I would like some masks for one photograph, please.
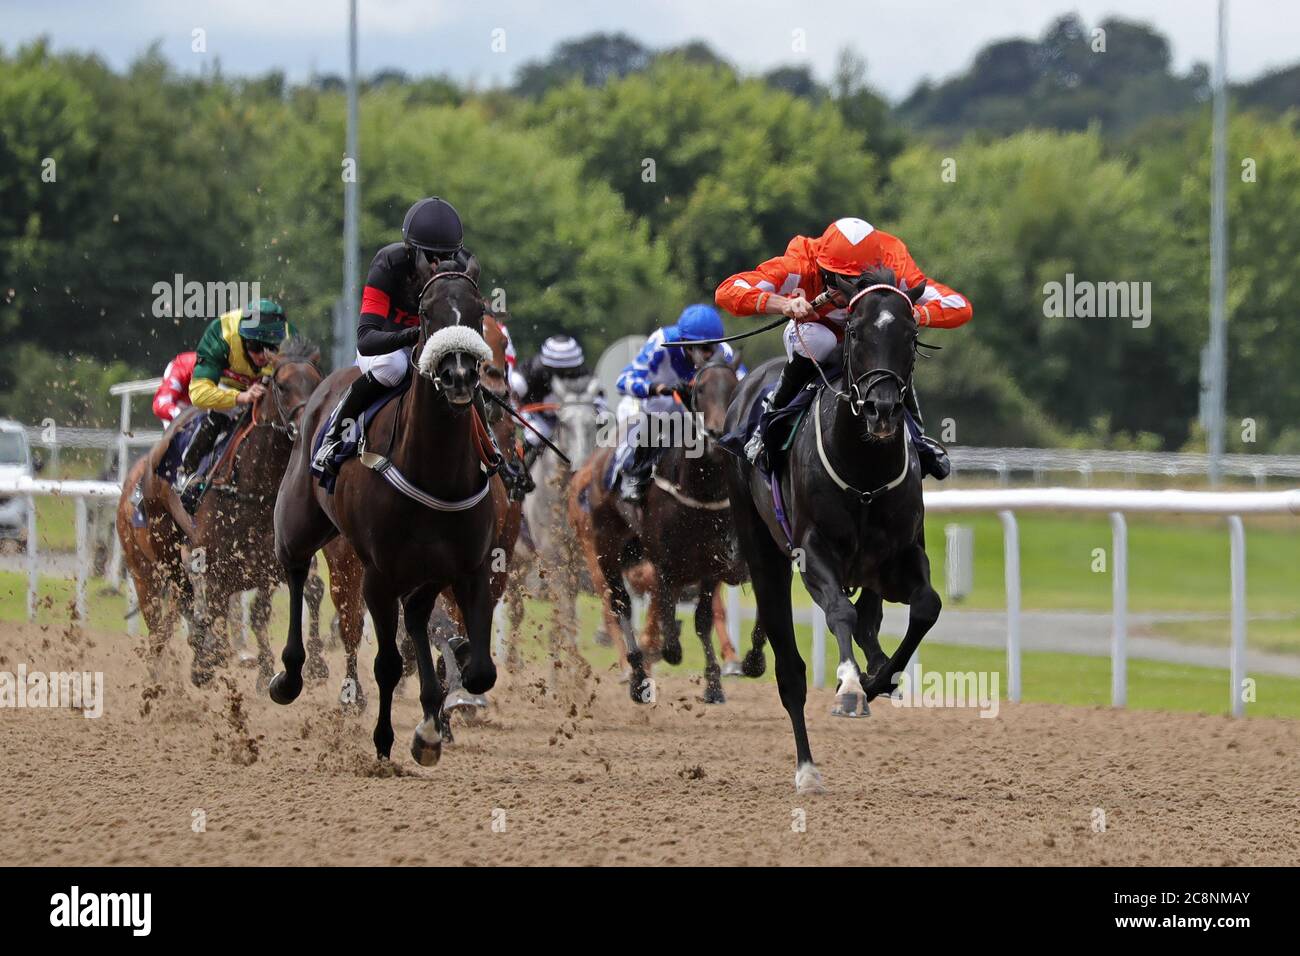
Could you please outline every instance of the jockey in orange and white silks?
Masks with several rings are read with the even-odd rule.
[[[714,296],[718,306],[737,316],[784,315],[791,319],[783,331],[788,362],[768,403],[769,410],[782,409],[815,374],[816,364],[835,361],[848,316],[845,302],[829,301],[815,308],[812,303],[827,288],[826,273],[836,273],[856,278],[868,269],[891,268],[903,290],[925,282],[927,287],[913,310],[918,325],[954,329],[972,318],[972,305],[965,296],[923,274],[901,240],[858,218],[842,218],[830,224],[820,237],[794,236],[784,254],[761,263],[756,269],[731,275],[718,286]],[[951,469],[944,448],[926,436],[913,385],[905,391],[907,410],[916,427],[914,435],[923,470],[934,477],[945,478]],[[763,429],[759,428],[746,450],[752,462],[761,451]]]

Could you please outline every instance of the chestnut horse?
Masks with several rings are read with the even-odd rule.
[[[181,425],[203,412],[192,408],[182,413],[150,452],[131,467],[119,501],[115,520],[124,558],[135,587],[139,607],[149,630],[149,659],[154,666],[171,637],[178,611],[189,623],[189,641],[194,652],[190,679],[200,686],[211,680],[215,667],[224,665],[229,654],[227,609],[232,594],[257,589],[251,617],[258,644],[259,682],[262,687],[270,680],[272,658],[266,631],[271,595],[283,577],[273,557],[272,510],[281,479],[298,438],[298,426],[304,406],[321,379],[318,350],[303,339],[288,338],[275,356],[265,395],[255,402],[212,471],[212,483],[192,519],[184,510],[173,487],[155,472]],[[327,676],[319,638],[319,596],[313,606],[311,677]],[[139,486],[145,527],[133,527],[134,493]]]
[[[451,586],[465,619],[471,653],[463,672],[465,689],[477,694],[492,688],[497,674],[489,648],[492,605],[490,589],[491,551],[496,526],[495,505],[483,462],[490,453],[484,426],[473,406],[481,362],[492,357],[481,336],[483,308],[477,285],[478,265],[473,259],[463,272],[450,261],[431,273],[422,260],[417,268],[419,337],[415,349],[416,369],[407,392],[377,413],[367,427],[365,453],[342,464],[332,495],[319,486],[310,471],[312,441],[299,446],[285,474],[275,512],[276,552],[290,584],[290,623],[281,672],[270,683],[270,697],[279,704],[292,703],[303,688],[302,596],[311,555],[342,534],[362,564],[362,592],[376,631],[375,677],[379,694],[379,711],[373,737],[378,757],[389,759],[394,738],[391,720],[392,695],[403,671],[396,633],[399,602],[416,652],[423,717],[413,736],[411,754],[418,763],[431,766],[441,757],[442,693],[427,637],[429,620],[439,593]],[[304,432],[311,437],[319,433],[357,369],[347,368],[332,373],[313,394],[304,413]]]

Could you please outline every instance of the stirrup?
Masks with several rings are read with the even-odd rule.
[[[312,462],[313,467],[321,471],[331,474],[337,473],[332,460],[340,445],[340,438],[323,442]]]
[[[630,479],[624,475],[620,496],[624,501],[637,504],[641,503],[644,497],[645,487],[647,483],[644,479]]]
[[[744,447],[744,452],[746,457],[751,464],[755,464],[762,453],[764,448],[764,440],[762,428],[757,428]]]

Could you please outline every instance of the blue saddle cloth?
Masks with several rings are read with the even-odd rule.
[[[821,383],[817,380],[800,390],[785,407],[773,413],[768,428],[768,438],[777,438],[776,451],[786,451],[793,441],[803,416],[811,404]],[[744,448],[758,427],[766,399],[776,389],[776,381],[760,389],[758,397],[751,405],[745,420],[738,424],[737,428],[723,436],[719,441],[720,446],[738,457],[745,458]]]
[[[312,473],[328,493],[333,493],[338,470],[346,460],[358,454],[368,424],[386,405],[406,391],[411,384],[412,376],[409,370],[404,379],[373,402],[359,417],[357,427],[353,430],[351,440],[343,440],[331,460],[335,467],[335,473],[331,474],[318,468],[315,463],[315,457],[340,410],[341,402],[336,405],[326,422],[325,427],[319,429],[313,441],[312,450]]]
[[[194,416],[180,425],[155,472],[170,484],[174,485],[180,469],[182,458],[204,418],[204,414]],[[197,474],[201,476],[206,475],[210,469],[224,453],[243,421],[242,418],[230,425],[218,440],[211,451],[198,463]]]

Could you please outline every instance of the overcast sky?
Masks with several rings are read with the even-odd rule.
[[[520,63],[546,56],[559,41],[598,31],[622,31],[655,48],[701,38],[743,70],[759,72],[780,64],[806,62],[825,80],[839,48],[850,44],[867,56],[869,82],[895,100],[907,94],[921,78],[941,79],[968,66],[975,52],[991,40],[1015,36],[1037,36],[1057,15],[1076,10],[1090,28],[1110,13],[1151,23],[1171,41],[1176,69],[1213,58],[1217,0],[747,0],[477,0],[455,3],[432,0],[360,0],[360,64],[363,74],[391,67],[413,74],[444,73],[482,87],[510,84]],[[298,81],[315,71],[341,73],[346,67],[347,0],[0,0],[0,43],[7,50],[38,35],[49,35],[56,49],[94,50],[117,68],[125,65],[151,42],[160,40],[165,56],[181,70],[195,71],[216,56],[226,73],[259,73],[276,67]],[[1300,0],[1229,0],[1229,77],[1239,81],[1300,60]],[[207,54],[191,52],[193,29],[206,30]],[[806,53],[791,50],[794,30],[805,30]],[[493,30],[504,30],[505,51],[493,52]]]

